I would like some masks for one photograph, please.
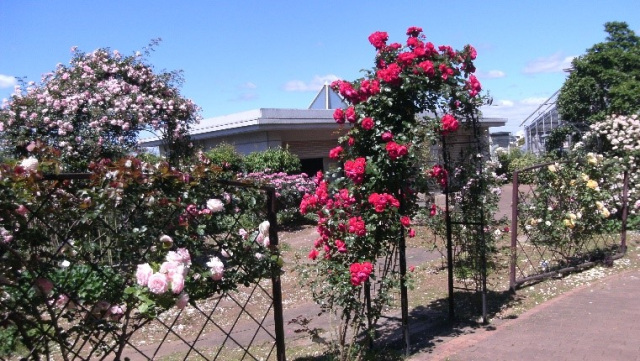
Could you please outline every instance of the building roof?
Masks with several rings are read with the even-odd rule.
[[[326,83],[313,100],[307,109],[261,108],[202,120],[199,125],[191,129],[189,133],[192,139],[196,140],[200,139],[219,138],[239,134],[260,131],[316,129],[336,129],[336,124],[333,118],[334,109],[347,107],[342,97]],[[491,127],[505,126],[507,120],[503,118],[482,118],[481,123],[486,126]],[[152,147],[161,145],[161,140],[158,136],[139,140],[139,144],[146,147]]]

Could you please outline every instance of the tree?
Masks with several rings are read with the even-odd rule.
[[[137,134],[144,130],[160,132],[170,151],[169,158],[173,160],[188,147],[188,128],[199,118],[199,109],[192,101],[181,96],[177,87],[181,83],[180,72],[168,72],[154,73],[153,69],[139,53],[124,57],[117,51],[99,49],[87,54],[74,50],[69,66],[59,64],[55,70],[44,75],[40,85],[32,82],[17,88],[15,93],[0,109],[0,129],[4,151],[17,158],[29,156],[40,157],[39,153],[46,148],[57,152],[66,170],[85,170],[90,161],[105,158],[119,158],[137,149]]]
[[[573,59],[571,73],[561,88],[557,103],[558,109],[562,119],[575,125],[590,124],[603,119],[610,114],[630,115],[640,110],[640,38],[631,30],[625,22],[607,22],[604,26],[608,35],[605,42],[597,43],[583,55]]]

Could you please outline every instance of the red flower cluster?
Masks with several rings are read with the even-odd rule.
[[[372,118],[368,117],[365,117],[361,122],[361,127],[365,130],[371,130],[374,126],[374,122]]]
[[[342,153],[344,149],[340,146],[337,146],[329,151],[329,157],[336,160],[339,159],[339,158]]]
[[[469,80],[466,85],[466,87],[469,91],[469,96],[474,97],[479,93],[482,88],[480,83],[474,75],[470,75]]]
[[[385,193],[380,194],[376,193],[372,193],[368,198],[368,202],[373,205],[376,212],[380,213],[384,211],[388,205],[392,206],[399,209],[400,204],[398,200],[393,196],[389,194]]]
[[[368,39],[373,46],[378,50],[384,48],[389,37],[387,32],[376,31],[369,36]]]
[[[436,180],[442,187],[446,187],[447,183],[448,173],[446,169],[442,166],[438,164],[437,164],[432,167],[432,168],[429,173],[429,176],[436,179]]]
[[[406,146],[402,145],[399,144],[393,141],[390,141],[386,143],[386,150],[392,160],[395,160],[408,154],[408,150]]]
[[[441,119],[442,127],[442,134],[445,135],[451,132],[453,132],[457,131],[459,127],[459,123],[455,117],[449,114],[445,114]]]
[[[430,61],[428,59],[417,64],[418,69],[421,69],[422,71],[427,77],[431,78],[435,75],[435,71],[434,64]],[[416,73],[418,72],[417,68],[414,72]]]
[[[406,33],[406,35],[413,37],[418,37],[421,32],[422,34],[423,29],[420,27],[413,26],[409,27]]]
[[[391,85],[400,85],[401,79],[399,76],[402,71],[402,69],[397,63],[389,64],[386,68],[377,70],[377,78]]]
[[[358,89],[354,88],[353,84],[349,82],[341,80],[336,80],[331,84],[331,88],[337,91],[348,101],[353,104],[357,104],[361,102],[365,101],[370,97],[380,92],[379,80],[363,80],[360,84]]]
[[[350,266],[351,280],[351,284],[354,286],[358,286],[367,281],[368,280],[373,269],[372,263],[368,262],[364,262],[360,263],[354,263]]]
[[[433,217],[437,214],[437,208],[436,204],[432,204],[430,208],[430,216]]]
[[[455,74],[454,70],[443,63],[442,62],[439,66],[439,69],[441,73],[441,76],[443,80],[447,80],[449,76],[451,76]]]
[[[366,229],[365,224],[362,218],[363,217],[351,217],[349,220],[348,232],[354,234],[358,236],[365,236],[366,234]]]
[[[364,180],[364,176],[366,165],[366,159],[361,157],[354,160],[347,160],[344,165],[345,175],[350,179],[356,184],[361,184]]]

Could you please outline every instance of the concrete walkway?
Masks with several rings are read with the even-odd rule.
[[[503,360],[596,360],[600,361],[613,360],[619,361],[636,360],[640,361],[640,271],[634,270],[611,276],[561,295],[527,312],[515,319],[509,320],[494,327],[488,327],[470,334],[459,336],[437,347],[429,352],[414,355],[409,361],[442,360],[458,361]]]

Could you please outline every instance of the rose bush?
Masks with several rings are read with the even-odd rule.
[[[31,349],[31,357],[50,355],[49,340],[60,345],[59,353],[68,354],[79,351],[64,345],[69,339],[89,337],[100,352],[113,352],[118,357],[131,333],[170,307],[183,308],[190,302],[234,289],[239,285],[251,283],[262,277],[268,277],[280,267],[277,252],[269,241],[269,225],[264,223],[264,208],[256,204],[262,197],[259,192],[216,183],[222,172],[219,167],[200,162],[180,170],[165,161],[153,164],[131,157],[114,160],[105,159],[89,162],[90,178],[86,180],[72,179],[46,182],[43,170],[61,169],[56,152],[39,145],[32,150],[41,160],[25,159],[14,165],[3,164],[0,170],[0,226],[3,235],[0,244],[1,269],[4,279],[0,313],[13,315],[6,320],[5,336]]]
[[[352,82],[340,80],[331,84],[350,104],[347,108],[334,111],[334,118],[338,126],[349,122],[353,125],[330,155],[344,165],[334,174],[316,176],[316,192],[304,195],[300,208],[302,213],[315,213],[318,218],[318,237],[309,253],[309,258],[315,260],[302,274],[312,288],[314,297],[324,308],[334,311],[342,321],[338,335],[338,350],[342,360],[358,354],[357,342],[345,340],[348,333],[356,337],[363,328],[369,332],[390,300],[390,289],[404,281],[401,274],[406,271],[388,273],[378,270],[378,262],[384,263],[397,247],[402,247],[404,234],[415,235],[410,224],[417,210],[415,180],[425,174],[416,160],[416,150],[456,131],[462,122],[477,118],[477,107],[483,102],[477,93],[481,87],[477,79],[469,77],[474,71],[475,50],[469,45],[457,52],[447,45],[437,48],[427,40],[420,28],[410,27],[406,44],[388,43],[388,33],[376,32],[368,38],[376,50],[375,67],[367,71],[365,77]],[[376,282],[376,294],[369,292],[372,282]],[[364,307],[367,298],[371,299],[371,308]]]
[[[59,64],[55,70],[42,76],[40,85],[30,81],[26,86],[16,86],[15,93],[0,107],[0,129],[3,149],[17,159],[34,155],[31,150],[38,144],[43,144],[59,153],[61,164],[66,171],[86,171],[88,159],[112,158],[117,159],[137,149],[137,136],[140,131],[146,130],[160,133],[168,151],[168,157],[173,162],[181,154],[189,150],[188,128],[200,119],[199,108],[190,100],[182,97],[177,87],[181,80],[178,72],[156,74],[141,55],[124,56],[117,51],[99,49],[89,53],[80,52],[74,46],[72,59],[68,65]]]

